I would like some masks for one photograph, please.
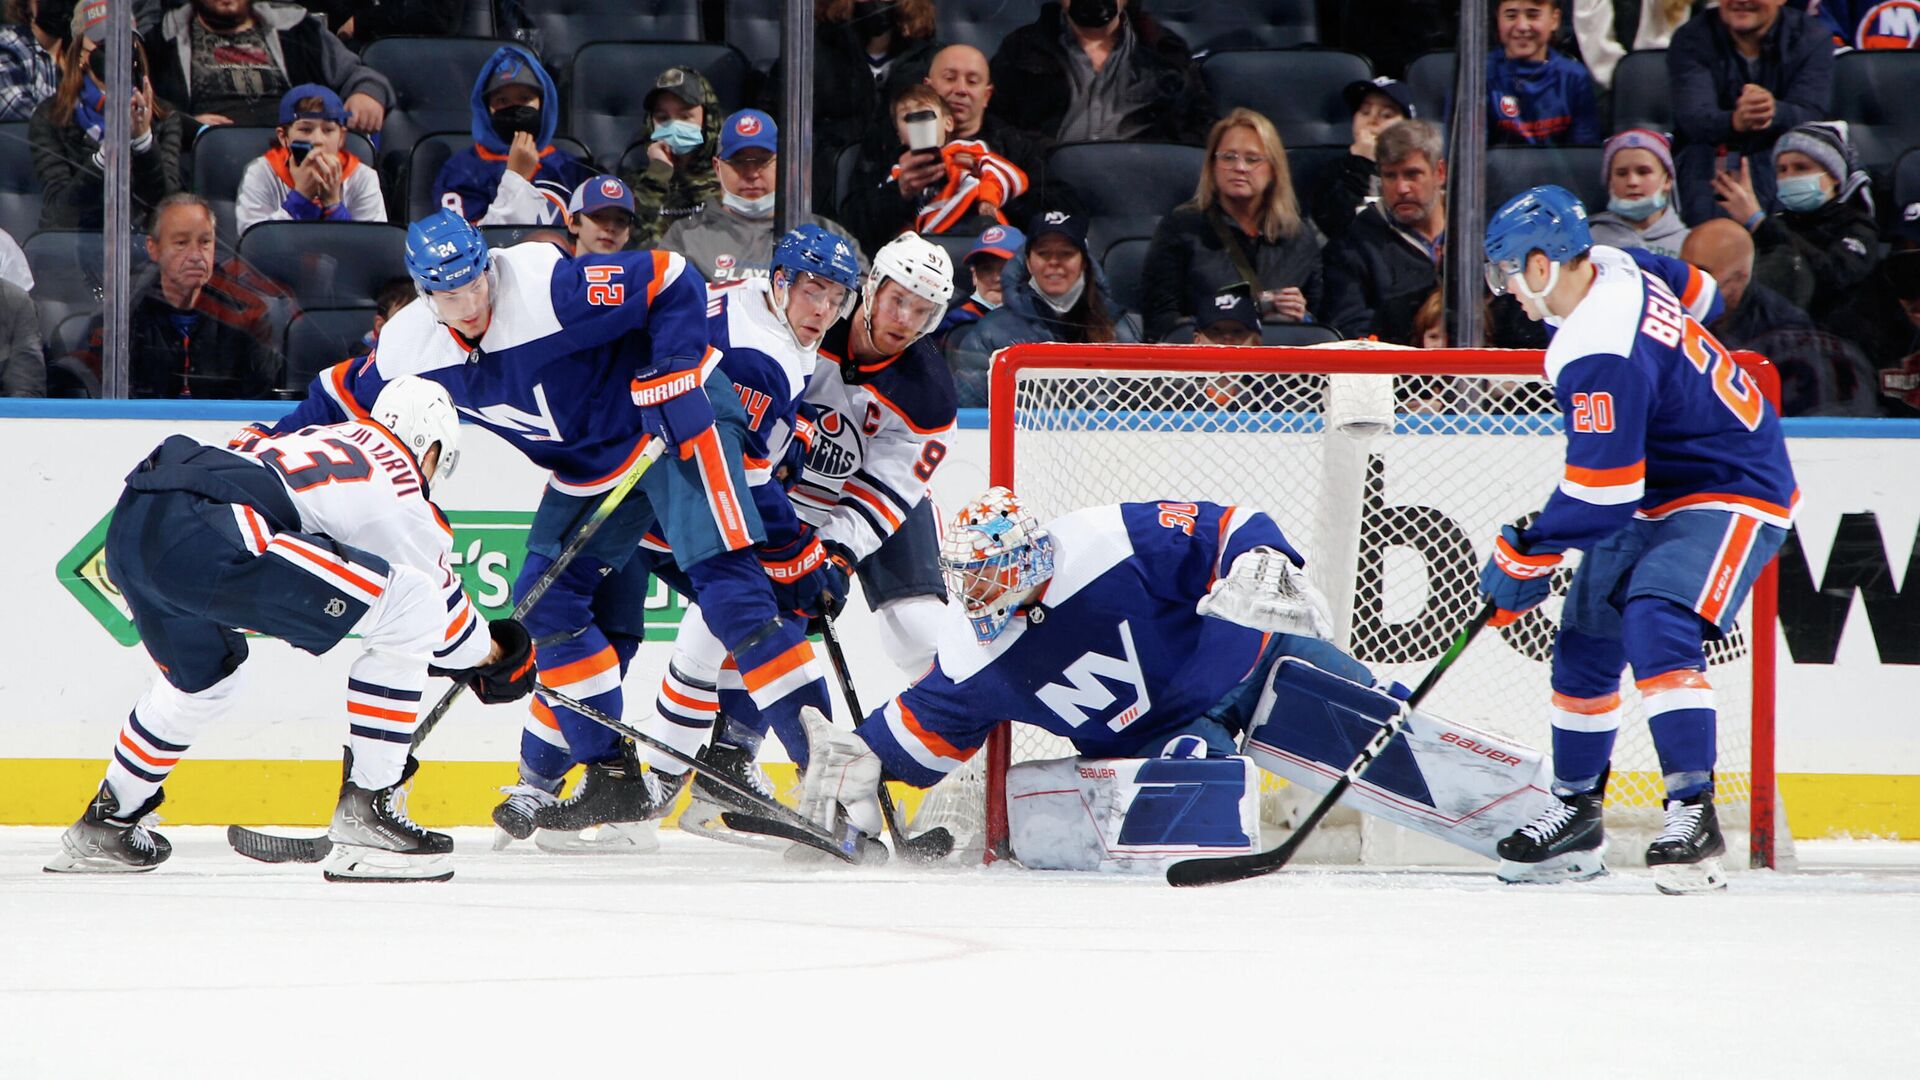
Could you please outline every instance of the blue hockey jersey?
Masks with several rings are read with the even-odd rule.
[[[1650,253],[1596,246],[1589,253],[1596,275],[1591,291],[1560,329],[1546,353],[1546,371],[1565,419],[1568,446],[1564,476],[1539,518],[1521,536],[1524,552],[1546,554],[1589,546],[1615,532],[1635,516],[1656,520],[1686,509],[1723,509],[1787,529],[1798,494],[1776,412],[1731,354],[1701,324],[1718,307],[1710,278],[1687,264]]]
[[[494,303],[492,322],[476,344],[436,321],[427,302],[410,303],[386,323],[373,354],[324,369],[315,379],[305,400],[278,423],[275,432],[364,417],[386,382],[402,374],[421,375],[445,386],[461,414],[504,438],[533,462],[552,471],[552,486],[570,495],[592,495],[612,488],[640,454],[646,434],[642,411],[632,402],[632,382],[695,358],[718,364],[707,340],[706,291],[700,275],[677,254],[659,251],[565,257],[553,244],[529,243],[493,251]]]
[[[1599,145],[1602,140],[1592,76],[1578,61],[1550,49],[1546,61],[1509,60],[1502,49],[1490,53],[1486,75],[1486,90],[1489,103],[1489,142],[1496,144],[1551,145]]]
[[[710,289],[707,312],[710,344],[721,354],[720,371],[733,382],[748,420],[744,447],[746,476],[770,545],[779,546],[798,536],[803,528],[785,484],[775,477],[775,467],[786,459],[795,436],[795,418],[803,394],[816,366],[817,350],[802,350],[772,310],[771,283],[765,278],[753,278]]]
[[[893,777],[928,787],[968,760],[1000,721],[1024,722],[1068,738],[1085,756],[1136,756],[1197,719],[1252,673],[1268,634],[1195,612],[1195,605],[1237,556],[1259,545],[1283,551],[1298,564],[1303,561],[1267,514],[1204,502],[1112,504],[1071,513],[1045,526],[1054,543],[1055,571],[1039,598],[990,643],[982,646],[960,619],[940,642],[935,666],[856,728]]]
[[[435,180],[434,197],[436,205],[451,209],[475,224],[565,224],[567,202],[576,187],[594,174],[592,169],[551,144],[558,127],[560,96],[551,78],[530,52],[518,45],[504,45],[491,56],[476,78],[470,100],[474,145],[456,152],[443,164]],[[494,131],[483,90],[495,70],[511,64],[524,64],[542,83],[540,129],[536,136],[540,151],[540,166],[529,183],[514,173],[509,181],[506,167],[509,145]]]

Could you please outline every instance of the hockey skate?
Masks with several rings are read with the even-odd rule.
[[[62,851],[44,866],[44,871],[58,873],[125,873],[150,871],[168,858],[172,850],[170,842],[150,828],[157,819],[150,816],[164,800],[164,793],[158,790],[143,804],[130,812],[122,813],[110,785],[104,782],[80,820],[67,829],[61,838]]]
[[[1653,870],[1656,887],[1666,895],[1680,895],[1725,889],[1727,884],[1721,857],[1727,848],[1718,824],[1711,789],[1684,800],[1666,801],[1664,829],[1647,848],[1646,863]]]
[[[1558,801],[1533,821],[1498,842],[1496,849],[1502,860],[1495,874],[1506,883],[1551,883],[1586,880],[1606,874],[1605,857],[1607,846],[1602,817],[1607,774],[1603,772],[1598,786],[1591,792],[1558,797]]]
[[[328,834],[333,846],[322,874],[330,882],[391,881],[449,881],[454,875],[449,864],[453,843],[449,835],[424,829],[408,818],[405,806],[406,792],[419,763],[409,756],[402,778],[394,785],[377,790],[359,787],[351,781],[353,756],[350,748],[345,754],[341,792]]]
[[[492,811],[492,819],[505,840],[496,835],[494,850],[500,850],[513,840],[525,840],[534,835],[536,829],[535,816],[539,810],[556,805],[560,801],[556,795],[534,785],[523,783],[500,788],[507,798]]]
[[[736,831],[728,827],[720,816],[733,810],[764,816],[765,807],[756,806],[701,774],[694,777],[690,804],[679,820],[680,830],[716,840],[771,851],[783,851],[791,846],[788,842],[774,837]],[[720,772],[770,799],[775,798],[771,782],[757,763],[752,750],[715,742],[699,752],[698,757],[704,766]]]
[[[643,770],[631,744],[623,742],[619,756],[615,761],[588,764],[573,793],[567,798],[537,809],[533,816],[536,829],[573,833],[597,826],[649,822],[668,803],[658,774]]]

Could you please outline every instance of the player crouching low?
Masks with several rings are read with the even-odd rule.
[[[1620,676],[1632,664],[1666,787],[1665,827],[1645,853],[1661,891],[1675,893],[1723,888],[1723,842],[1713,804],[1716,716],[1702,640],[1726,635],[1756,578],[1784,540],[1798,495],[1776,412],[1731,354],[1704,327],[1718,307],[1713,280],[1682,261],[1592,244],[1582,205],[1562,187],[1544,186],[1525,191],[1500,208],[1486,229],[1487,278],[1494,293],[1513,292],[1533,319],[1559,323],[1544,369],[1568,424],[1565,477],[1530,527],[1504,529],[1481,577],[1481,589],[1500,610],[1490,625],[1509,623],[1547,598],[1552,575],[1570,548],[1587,553],[1572,578],[1552,655],[1554,805],[1499,844],[1501,878],[1513,882],[1572,880],[1604,873],[1606,844],[1601,812],[1614,738],[1621,717]]]
[[[1316,790],[1326,790],[1383,722],[1404,708],[1399,694],[1376,685],[1366,667],[1328,642],[1324,603],[1303,574],[1303,559],[1264,512],[1203,502],[1130,503],[1082,509],[1039,527],[1010,491],[996,487],[961,511],[946,534],[941,562],[971,624],[942,637],[933,669],[850,732],[810,716],[812,752],[803,787],[803,814],[829,826],[841,812],[870,834],[881,826],[876,787],[884,776],[928,787],[968,760],[1002,719],[1030,724],[1071,740],[1081,758],[1013,766],[1008,775],[1008,814],[1015,855],[1028,867],[1148,871],[1182,858],[1249,853],[1259,842],[1255,764]],[[1498,838],[1532,818],[1547,803],[1545,762],[1536,752],[1418,712],[1349,798],[1356,807],[1491,857]]]
[[[122,725],[101,788],[46,869],[55,872],[147,871],[168,859],[172,845],[151,826],[168,774],[207,725],[229,711],[238,697],[249,649],[240,626],[319,655],[356,633],[365,649],[350,668],[345,694],[349,728],[341,791],[329,831],[334,851],[324,873],[329,880],[447,880],[451,838],[410,821],[403,801],[417,762],[410,754],[412,732],[429,673],[471,677],[483,702],[498,703],[523,698],[533,687],[533,649],[526,630],[511,618],[488,622],[477,615],[449,566],[452,534],[429,498],[428,483],[454,471],[459,419],[445,390],[423,379],[403,377],[388,383],[366,418],[248,439],[236,449],[219,449],[176,434],[132,471],[109,524],[105,548],[108,572],[127,603],[142,642],[162,672]]]

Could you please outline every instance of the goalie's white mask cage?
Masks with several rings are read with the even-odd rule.
[[[1415,686],[1478,607],[1477,575],[1501,526],[1538,511],[1563,474],[1566,441],[1539,351],[1409,350],[1361,342],[1310,348],[1022,345],[996,355],[991,384],[991,482],[1012,488],[1041,523],[1076,508],[1122,501],[1208,500],[1266,510],[1307,557],[1309,575],[1330,604],[1336,642],[1385,678]],[[1773,779],[1773,681],[1775,569],[1762,576],[1728,640],[1708,644],[1709,674],[1719,709],[1716,797],[1730,846],[1748,843],[1753,865],[1771,865],[1788,841]],[[1555,597],[1508,628],[1485,632],[1439,683],[1426,710],[1550,751],[1548,660],[1574,553],[1555,578]],[[992,858],[1006,854],[1004,774],[1009,761],[1066,756],[1070,746],[1031,727],[1002,725],[983,754],[931,792],[912,831],[944,824]],[[1616,864],[1637,860],[1662,819],[1660,770],[1630,673],[1606,808]],[[1353,840],[1320,844],[1337,861],[1400,863],[1446,859],[1442,845],[1347,816]],[[1279,827],[1302,815],[1313,799],[1267,775],[1262,819]],[[1741,353],[1740,360],[1777,402],[1778,378],[1764,358]]]

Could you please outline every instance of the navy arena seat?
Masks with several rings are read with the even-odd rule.
[[[1666,50],[1649,49],[1629,53],[1616,66],[1613,79],[1610,134],[1636,127],[1662,133],[1670,133],[1675,122],[1667,77]]]
[[[1601,174],[1603,151],[1598,147],[1495,147],[1488,149],[1486,159],[1486,203],[1489,214],[1510,198],[1531,187],[1546,184],[1556,184],[1574,192],[1593,214],[1605,208],[1609,197]]]
[[[1290,177],[1303,218],[1311,218],[1315,199],[1330,173],[1349,153],[1349,144],[1328,146],[1288,146],[1287,155]]]
[[[239,257],[256,271],[287,288],[303,308],[331,308],[375,305],[379,290],[393,279],[408,277],[404,259],[405,229],[397,225],[385,223],[264,222],[249,230],[239,244]]]
[[[603,167],[616,165],[621,149],[646,138],[653,125],[644,110],[644,98],[660,73],[673,66],[690,66],[706,77],[713,88],[723,116],[743,106],[753,69],[743,54],[728,44],[675,41],[607,41],[586,45],[575,56],[564,119],[568,132],[589,146],[601,148]]]
[[[1920,145],[1920,50],[1872,50],[1845,53],[1835,57],[1832,90],[1834,118],[1849,123],[1849,139],[1861,161],[1879,183],[1886,183],[1896,159],[1907,149]]]
[[[942,43],[974,45],[991,58],[1003,40],[1011,31],[1035,21],[1040,6],[1032,0],[939,0],[936,6],[936,39]]]
[[[1920,145],[1901,154],[1895,166],[1892,187],[1893,196],[1892,219],[1899,222],[1910,207],[1915,208],[1915,220],[1920,220]]]
[[[333,309],[306,309],[292,319],[286,329],[282,354],[286,361],[280,389],[297,394],[303,391],[319,372],[349,357],[353,349],[371,328],[377,309],[371,306]]]
[[[725,41],[739,50],[757,70],[768,71],[779,57],[781,49],[781,15],[783,4],[778,0],[724,0]]]
[[[462,10],[455,26],[455,33],[461,36],[478,37],[491,37],[495,35],[495,19],[492,0],[462,0]]]
[[[90,230],[42,230],[29,235],[20,243],[35,281],[31,295],[36,305],[43,341],[51,341],[64,321],[79,315],[91,316],[99,312],[104,298],[103,274],[104,240],[102,233]],[[130,275],[136,278],[151,265],[143,237],[134,234],[131,238],[129,263]]]
[[[193,143],[189,190],[207,199],[214,207],[219,238],[228,247],[236,242],[235,209],[238,188],[249,164],[272,146],[275,129],[270,127],[219,126],[204,129]],[[373,147],[364,135],[347,133],[346,148],[370,168],[376,166]]]
[[[536,31],[539,55],[557,78],[570,69],[577,52],[593,43],[634,40],[675,40],[695,43],[703,39],[699,4],[690,0],[521,0],[521,5]],[[629,85],[640,88],[638,77]]]
[[[1090,248],[1097,252],[1116,239],[1151,235],[1160,218],[1194,196],[1205,154],[1203,148],[1174,144],[1106,142],[1067,144],[1054,148],[1043,165],[1042,191],[1054,183],[1068,186],[1089,217]]]
[[[77,358],[69,356],[54,357],[47,365],[47,397],[58,399],[98,399],[101,395],[101,383],[89,366]]]
[[[1314,0],[1155,0],[1149,7],[1150,16],[1160,25],[1180,35],[1195,55],[1223,49],[1244,48],[1284,48],[1317,43],[1318,31]]]
[[[397,180],[399,170],[419,139],[434,132],[472,130],[471,94],[475,80],[489,57],[506,42],[490,38],[393,37],[379,40],[369,45],[361,58],[393,82],[395,100],[382,128],[380,153],[382,182]]]
[[[0,226],[19,243],[37,229],[41,215],[41,184],[32,161],[27,122],[0,123]]]
[[[1418,118],[1440,123],[1445,119],[1447,102],[1451,96],[1456,73],[1456,53],[1450,49],[1423,54],[1410,63],[1404,79],[1412,95]]]
[[[955,292],[950,302],[950,307],[963,304],[972,293],[972,281],[970,273],[962,265],[962,261],[974,244],[977,237],[946,234],[921,234],[923,238],[946,251],[955,271]],[[873,253],[868,253],[869,260]]]
[[[1276,127],[1284,144],[1324,145],[1351,141],[1351,113],[1344,100],[1343,87],[1356,80],[1371,78],[1371,63],[1360,55],[1336,50],[1250,50],[1216,52],[1201,62],[1200,69],[1217,111],[1223,115],[1233,107],[1248,107],[1266,116]]]
[[[432,134],[419,140],[404,170],[405,194],[405,213],[398,223],[404,224],[425,216],[439,207],[434,197],[434,186],[441,168],[453,154],[473,145],[471,134],[463,131]],[[574,139],[556,136],[554,146],[591,165],[591,158],[587,148]]]
[[[1113,301],[1121,310],[1138,313],[1143,311],[1144,297],[1144,266],[1150,241],[1150,237],[1127,237],[1109,243],[1101,260],[1101,265],[1107,279]]]

